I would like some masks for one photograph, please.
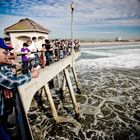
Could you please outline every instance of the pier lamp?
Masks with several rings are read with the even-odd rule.
[[[74,24],[73,17],[74,9],[74,5],[73,0],[70,6],[71,8],[71,34],[72,48],[72,53],[74,53],[74,47],[73,43],[74,39],[73,35],[74,33]]]
[[[72,41],[72,55],[73,55],[72,66],[73,67],[72,69],[74,74],[75,73],[75,70],[74,70],[74,53],[76,52],[74,51],[74,20],[73,20],[73,13],[74,13],[74,4],[72,0],[70,7],[71,7],[71,41]],[[80,88],[78,87],[78,85],[77,85],[77,92],[78,94],[81,94]],[[75,75],[77,75],[75,74]],[[77,82],[77,83],[79,83]],[[78,80],[77,80],[78,81]]]

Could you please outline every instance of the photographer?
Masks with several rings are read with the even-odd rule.
[[[1,37],[0,40],[0,140],[10,140],[10,136],[7,131],[5,123],[6,123],[6,119],[7,119],[9,114],[10,114],[12,110],[8,110],[12,108],[11,107],[9,103],[9,99],[13,97],[12,90],[25,83],[30,81],[32,79],[30,78],[34,78],[38,77],[39,73],[39,70],[34,70],[24,75],[22,75],[18,76],[13,73],[12,68],[9,64],[12,62],[9,58],[9,55],[11,49],[13,49],[5,44],[3,39]]]

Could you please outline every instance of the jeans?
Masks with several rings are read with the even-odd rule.
[[[35,54],[35,60],[34,58],[35,63],[35,67],[37,67],[38,66],[40,62],[39,63],[39,58],[38,54]]]
[[[45,52],[46,60],[46,65],[49,65],[51,61],[51,55],[49,51],[47,51]]]
[[[22,72],[23,74],[27,74],[29,72],[28,61],[27,61],[23,62],[23,64],[22,68],[23,68]]]
[[[10,140],[10,137],[6,130],[6,129],[1,123],[0,126],[0,140]]]

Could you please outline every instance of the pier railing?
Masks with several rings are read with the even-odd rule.
[[[23,52],[19,52],[15,55],[17,55],[17,59],[16,60],[21,66],[16,67],[16,70],[17,74],[21,74],[24,69],[22,66],[23,65],[22,56],[25,55],[30,55],[27,53]],[[39,63],[38,63],[41,67],[42,68],[47,67],[45,66],[49,66],[47,64],[45,65],[41,64],[44,62],[42,62],[44,58],[42,58],[41,59],[41,55],[42,53],[43,57],[45,57],[45,51],[41,50],[41,51],[34,52],[30,52],[30,54],[37,54],[38,55],[38,59],[37,57]],[[68,55],[68,52],[65,52],[63,55],[63,57],[60,57],[60,55],[57,56],[57,58],[51,58],[51,63],[49,65],[65,58],[69,56],[70,54],[71,56],[72,50]],[[28,58],[28,67],[25,68],[27,69],[31,69],[31,62],[35,60],[35,58]],[[80,48],[76,48],[75,46],[74,51],[75,52],[79,52],[80,50]],[[46,60],[48,59],[44,60],[44,61],[48,61]],[[53,60],[56,59],[58,60]],[[32,67],[34,67],[33,65]]]
[[[47,85],[50,80],[51,80],[58,75],[59,75],[60,72],[65,72],[63,71],[69,67],[74,67],[72,66],[73,64],[73,58],[74,56],[74,60],[80,56],[80,52],[76,52],[73,57],[73,55],[70,55],[66,57],[67,58],[61,59],[61,60],[51,64],[49,67],[45,67],[44,69],[40,69],[40,73],[38,78],[33,79],[29,82],[24,84],[24,85],[18,87],[18,91],[19,90],[23,105],[26,112],[27,113],[28,113],[32,99],[33,99],[33,97],[38,90],[45,85]]]
[[[64,91],[67,84],[68,88],[72,102],[74,111],[76,116],[79,116],[79,111],[75,96],[74,90],[72,85],[71,78],[69,72],[70,69],[73,74],[73,78],[74,78],[77,89],[78,91],[79,89],[79,84],[75,70],[74,66],[74,62],[81,54],[81,52],[79,51],[75,51],[77,52],[74,52],[70,55],[66,56],[65,58],[55,62],[50,65],[45,67],[42,69],[40,69],[40,73],[38,77],[33,79],[29,82],[24,84],[24,85],[18,87],[19,97],[21,101],[23,107],[24,113],[29,129],[29,131],[31,139],[34,139],[32,133],[28,119],[27,114],[30,108],[32,100],[33,100],[34,96],[40,89],[44,89],[45,94],[47,97],[53,117],[55,122],[58,123],[62,121],[58,115],[54,102],[52,96],[49,86],[48,82],[55,78],[57,78],[58,83],[60,80],[60,72],[63,76],[63,82],[60,84],[59,82],[59,88],[63,91]]]

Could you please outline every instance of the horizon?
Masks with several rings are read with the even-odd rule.
[[[79,39],[84,39],[107,40],[111,40],[121,36],[122,40],[136,39],[140,39],[140,0],[115,0],[117,1],[110,0],[106,0],[103,2],[100,0],[88,0],[90,1],[82,0],[74,1],[74,38]],[[71,38],[71,12],[70,5],[72,1],[70,0],[65,1],[63,0],[42,0],[38,1],[36,0],[32,1],[26,0],[13,0],[9,1],[3,0],[0,3],[0,19],[1,17],[0,23],[1,27],[0,28],[0,36],[4,37],[4,29],[24,18],[28,18],[49,29],[52,32],[49,34],[49,38]]]

